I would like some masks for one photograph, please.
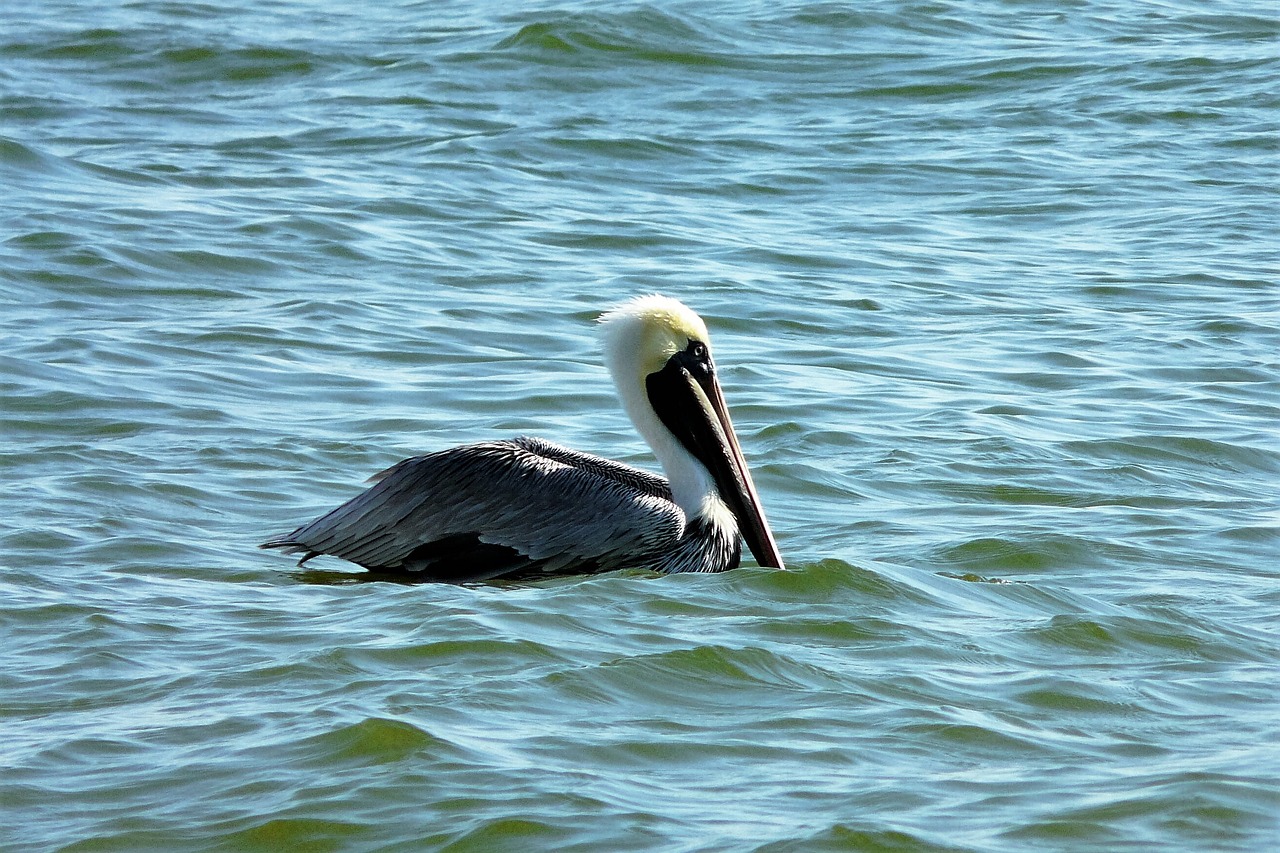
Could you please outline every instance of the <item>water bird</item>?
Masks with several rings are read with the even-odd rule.
[[[721,572],[739,566],[742,538],[761,567],[785,568],[741,450],[718,382],[705,322],[692,310],[674,298],[654,295],[636,298],[601,315],[606,364],[628,415],[657,458],[667,477],[530,436],[472,444],[406,459],[370,479],[377,484],[318,519],[260,545],[302,555],[298,566],[321,554],[332,555],[378,572],[390,572],[425,581],[468,582],[504,577],[598,572],[632,568],[669,572]]]

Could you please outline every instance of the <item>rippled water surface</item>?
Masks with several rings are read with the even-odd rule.
[[[787,851],[1264,850],[1280,842],[1280,640],[1280,17],[1267,2],[691,2],[86,3],[0,5],[0,140],[4,509],[0,516],[0,846],[16,850],[540,850]],[[363,582],[337,560],[303,571],[253,545],[351,496],[366,476],[407,455],[479,439],[530,433],[646,466],[653,462],[620,410],[600,361],[593,318],[620,299],[656,290],[681,297],[707,317],[745,450],[792,572],[744,569],[717,576],[624,574],[466,587]]]

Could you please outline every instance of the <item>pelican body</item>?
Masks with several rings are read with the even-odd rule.
[[[601,316],[607,365],[629,417],[653,451],[667,477],[535,438],[476,443],[406,459],[372,478],[377,484],[320,518],[260,545],[302,555],[299,565],[321,554],[333,555],[370,569],[425,581],[466,582],[513,576],[597,572],[631,568],[670,572],[721,572],[739,566],[742,538],[761,567],[784,567],[740,447],[717,379],[704,322],[677,299],[647,295],[624,304]]]

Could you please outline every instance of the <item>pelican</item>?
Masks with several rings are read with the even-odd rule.
[[[302,555],[298,566],[321,554],[332,555],[379,572],[392,572],[423,581],[470,582],[502,577],[647,569],[663,572],[722,572],[739,566],[742,537],[760,566],[783,569],[783,562],[737,440],[716,375],[705,324],[697,314],[676,299],[654,295],[634,299],[601,315],[606,363],[627,414],[660,463],[666,477],[531,437],[471,444],[406,459],[370,479],[377,484],[318,519],[260,545]]]

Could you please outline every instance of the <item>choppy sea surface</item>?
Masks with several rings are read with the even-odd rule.
[[[3,503],[0,518],[0,846],[7,850],[784,851],[1266,850],[1280,841],[1280,16],[1271,2],[654,2],[53,2],[0,4],[0,231]],[[672,576],[638,573],[468,586],[363,583],[346,563],[317,560],[307,572],[253,546],[352,496],[367,476],[406,456],[474,440],[530,433],[648,467],[654,463],[619,407],[601,363],[594,317],[626,297],[656,291],[681,297],[706,317],[744,448],[791,570]]]

